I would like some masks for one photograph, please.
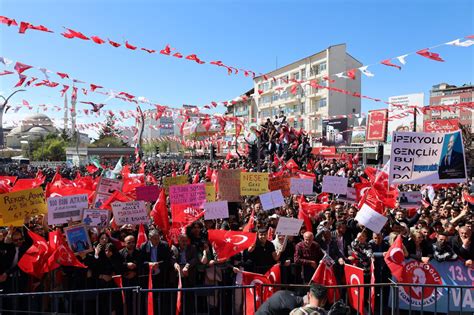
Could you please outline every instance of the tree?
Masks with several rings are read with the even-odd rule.
[[[115,126],[115,122],[114,115],[110,114],[108,114],[106,118],[106,123],[99,132],[99,140],[104,138],[111,137],[116,137],[121,135],[121,131]]]
[[[88,146],[91,147],[128,147],[128,146],[125,142],[120,139],[116,137],[111,136],[107,136],[107,137],[100,138]]]
[[[66,154],[65,150],[67,143],[61,136],[52,133],[47,135],[45,139],[40,138],[32,142],[30,150],[31,154],[30,158],[33,160],[63,161],[67,160],[66,159]]]

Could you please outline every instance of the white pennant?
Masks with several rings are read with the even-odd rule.
[[[407,54],[405,55],[404,55],[396,57],[399,61],[400,63],[404,65],[406,64],[406,60],[404,59],[409,55]]]
[[[13,61],[4,57],[0,57],[0,62],[1,62],[7,66],[8,66],[13,63]]]
[[[449,45],[461,47],[468,47],[472,45],[474,45],[474,41],[472,40],[467,40],[463,42],[460,41],[460,39],[457,39],[446,43],[444,44]]]
[[[336,77],[340,78],[344,78],[349,79],[349,77],[344,75],[344,72],[339,73],[335,74]]]
[[[374,77],[374,74],[368,70],[367,71],[368,66],[362,66],[364,67],[360,67],[359,69],[362,73],[368,77]]]

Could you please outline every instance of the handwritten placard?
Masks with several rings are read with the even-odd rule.
[[[112,203],[112,208],[114,216],[115,221],[117,225],[132,224],[134,225],[142,223],[146,224],[149,221],[144,201],[131,201],[129,202],[118,202]]]
[[[33,189],[23,190],[15,192],[3,194],[0,195],[0,210],[3,220],[3,224],[8,225],[22,223],[18,226],[22,226],[24,218],[47,213],[47,205],[44,199],[43,189],[39,187]]]
[[[275,232],[277,235],[298,236],[303,223],[303,220],[299,219],[283,217],[278,218],[278,224]]]
[[[304,195],[308,195],[313,193],[313,179],[309,178],[291,178],[290,181],[290,193],[293,194]]]
[[[282,194],[284,197],[288,197],[291,195],[290,190],[290,180],[291,176],[287,174],[279,176],[269,178],[269,190],[272,191],[281,190]]]
[[[324,176],[323,179],[322,188],[322,192],[326,192],[330,193],[346,195],[347,193],[347,186],[348,180],[346,177],[330,176]]]
[[[170,200],[170,204],[185,204],[189,205],[193,207],[201,208],[206,201],[206,195],[205,186],[204,182],[199,184],[194,184],[175,186],[170,186],[169,191]]]
[[[285,205],[284,198],[280,190],[276,190],[278,191],[274,191],[263,194],[259,196],[262,206],[263,210],[267,211],[276,208],[281,207]]]
[[[204,216],[205,220],[212,220],[214,219],[229,218],[228,203],[227,201],[218,201],[216,202],[209,202],[204,204],[204,209],[205,211]]]
[[[150,202],[154,202],[157,201],[160,192],[160,188],[156,185],[152,185],[150,186],[144,186],[136,187],[136,200],[141,200]]]
[[[250,172],[242,172],[240,175],[240,194],[243,196],[257,196],[268,192],[268,184],[269,180],[268,177],[268,173]]]
[[[86,226],[90,226],[105,227],[107,226],[110,219],[110,211],[108,210],[92,209],[84,209],[83,212],[83,216],[82,221]]]
[[[205,185],[206,197],[206,201],[208,202],[212,202],[216,201],[216,190],[214,184],[211,182],[206,182]]]
[[[109,195],[113,194],[114,191],[121,191],[122,186],[123,182],[121,180],[113,179],[106,178],[102,177],[99,182],[98,186],[97,187],[97,193]]]
[[[169,187],[179,185],[184,185],[188,183],[188,176],[186,175],[179,175],[181,176],[171,177],[165,177],[163,181],[163,186],[165,189],[166,194],[170,193],[169,192]]]
[[[88,194],[81,194],[79,195],[74,195],[59,197],[49,198],[47,199],[48,211],[48,224],[52,225],[55,224],[62,224],[66,223],[71,220],[74,221],[80,221],[82,216],[83,209],[88,207]]]
[[[227,169],[225,170],[218,170],[218,194],[219,200],[226,200],[230,202],[239,202],[241,198],[240,197],[240,179],[241,169]]]

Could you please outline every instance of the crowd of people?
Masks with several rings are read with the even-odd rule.
[[[48,224],[44,216],[27,217],[23,227],[3,226],[0,231],[0,289],[3,293],[106,288],[118,287],[113,278],[121,274],[123,287],[150,287],[148,274],[152,272],[153,288],[177,288],[179,272],[181,274],[183,287],[235,285],[241,271],[265,274],[274,264],[281,264],[281,284],[308,284],[323,257],[334,262],[333,268],[338,284],[345,284],[344,264],[352,264],[364,269],[367,284],[370,280],[370,267],[373,260],[376,283],[388,283],[391,275],[384,260],[385,253],[398,235],[403,236],[404,256],[425,263],[433,260],[444,262],[461,259],[467,267],[473,267],[474,251],[472,228],[474,221],[473,207],[463,199],[462,192],[472,190],[472,182],[433,187],[434,195],[422,197],[424,202],[412,210],[400,207],[398,203],[392,208],[386,208],[387,223],[380,233],[375,233],[359,224],[354,218],[358,210],[356,202],[343,201],[335,195],[321,193],[324,175],[340,175],[348,178],[348,187],[371,179],[366,166],[349,159],[328,159],[311,155],[311,150],[306,133],[290,128],[282,115],[273,122],[269,120],[256,132],[257,141],[249,144],[249,151],[257,149],[257,153],[210,161],[158,161],[146,163],[145,174],[152,174],[160,187],[165,177],[187,175],[189,184],[198,176],[200,182],[212,181],[210,170],[237,169],[281,174],[301,170],[305,175],[314,177],[314,194],[304,196],[304,203],[327,204],[327,208],[310,217],[311,226],[304,224],[298,236],[276,236],[275,231],[280,217],[298,217],[302,196],[291,195],[285,199],[285,206],[264,212],[258,197],[242,196],[240,202],[229,202],[229,218],[213,220],[197,219],[186,227],[184,232],[172,241],[151,219],[145,227],[148,240],[137,248],[138,225],[112,225],[102,228],[90,228],[88,232],[94,249],[77,257],[87,268],[63,266],[37,280],[17,267],[18,261],[33,243],[26,230],[30,230],[48,239],[48,233],[68,225],[53,226]],[[242,230],[249,225],[249,221],[253,221],[250,231],[258,233],[256,243],[226,261],[220,260],[207,236],[208,229]],[[58,171],[63,178],[73,180],[77,175],[99,177],[100,170],[91,175],[86,168],[64,167],[57,169],[45,167],[40,168],[47,184]],[[26,165],[18,166],[10,165],[1,176],[16,176],[20,178],[34,178],[39,169]],[[211,294],[206,298],[186,305],[189,310],[206,304],[210,311],[220,309],[222,301]],[[119,293],[111,297],[114,313],[125,312]],[[399,185],[398,190],[406,192],[422,190],[419,185]],[[131,164],[130,172],[138,172],[139,165]],[[286,167],[288,161],[294,161],[296,166]],[[107,165],[113,166],[112,161],[101,161]],[[159,307],[171,307],[164,302]]]

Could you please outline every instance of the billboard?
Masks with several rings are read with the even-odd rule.
[[[382,109],[380,110],[375,110],[369,111],[368,115],[367,128],[366,141],[385,141],[387,128],[387,121],[388,109]]]
[[[455,131],[459,129],[459,119],[431,119],[433,120],[424,121],[424,132],[450,132]]]
[[[366,128],[365,126],[361,126],[359,127],[353,127],[352,132],[352,138],[351,143],[354,144],[362,144],[365,142],[366,134]]]
[[[322,119],[322,142],[323,146],[328,146],[347,145],[349,144],[350,134],[348,131],[348,118],[340,118],[336,119]]]
[[[402,95],[389,97],[389,113],[388,122],[387,143],[391,143],[392,139],[392,133],[395,131],[406,131],[404,132],[422,130],[423,117],[422,114],[416,115],[416,111],[412,108],[406,106],[416,106],[423,107],[424,103],[424,93],[416,93],[414,94]],[[405,106],[402,108],[395,105],[400,105]],[[414,123],[416,118],[416,124]]]

